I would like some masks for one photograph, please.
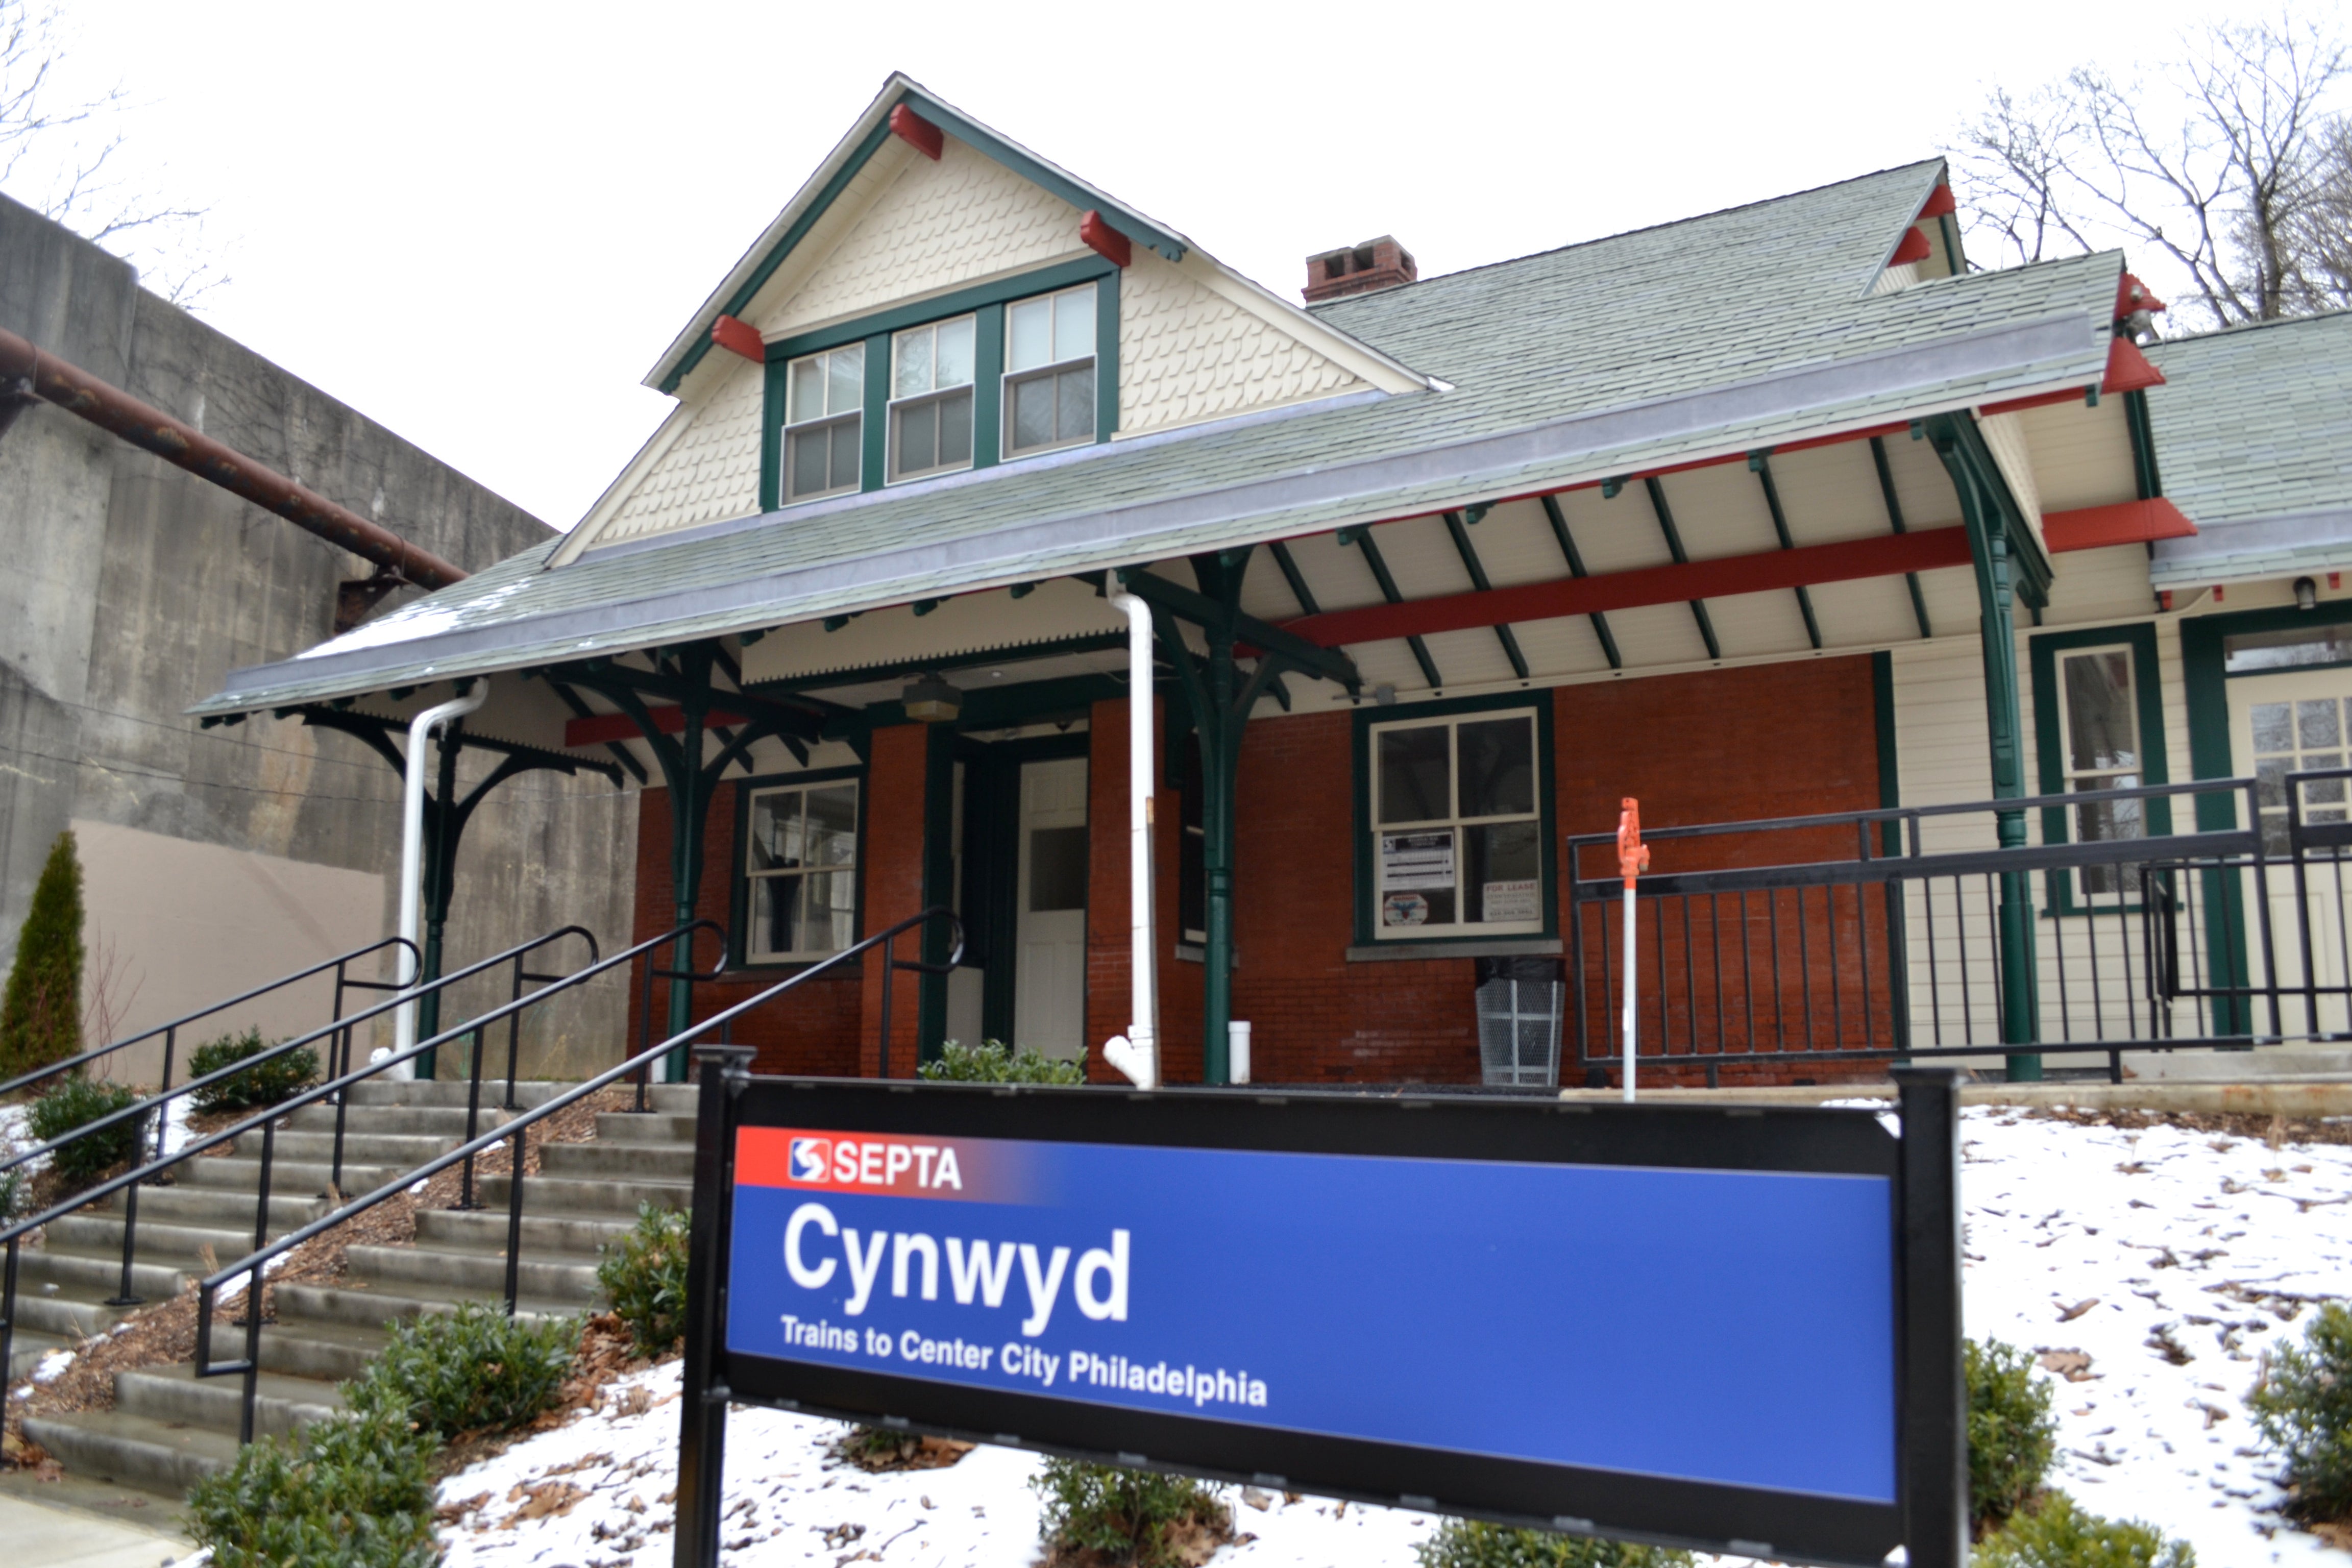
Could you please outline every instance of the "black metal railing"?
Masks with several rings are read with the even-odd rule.
[[[416,946],[405,938],[391,937],[368,943],[168,1022],[0,1082],[0,1099],[58,1075],[75,1072],[127,1048],[162,1037],[160,1089],[169,1089],[180,1030],[198,1021],[314,978],[331,970],[334,973],[328,1026],[340,1023],[346,994],[352,991],[395,992],[409,989],[403,982],[358,978],[350,974],[348,966],[369,956],[404,948],[412,965],[419,961]]]
[[[2342,805],[2307,805],[2306,788],[2329,795],[2350,769],[2289,775],[2284,782],[2227,779],[2007,800],[1647,829],[1656,869],[1636,886],[1638,1065],[1705,1073],[1753,1066],[1783,1075],[1796,1063],[2000,1054],[2104,1055],[2109,1078],[2121,1082],[2124,1053],[2195,1046],[2242,1048],[2352,1032],[2352,935],[2345,931],[2344,866],[2352,836]],[[1613,873],[1613,833],[1568,837],[1570,1032],[1589,1082],[1601,1081],[1621,1050],[1622,880]],[[2176,833],[2172,816],[2193,816],[2200,802],[2228,804],[2227,827]],[[2294,921],[2273,918],[2274,900],[2294,904]]]
[[[20,1249],[23,1237],[69,1214],[123,1194],[123,1234],[119,1292],[107,1305],[123,1307],[142,1304],[133,1288],[140,1191],[144,1185],[166,1184],[171,1167],[257,1128],[264,1137],[256,1213],[257,1243],[267,1239],[276,1126],[294,1110],[331,1096],[336,1102],[336,1121],[327,1191],[319,1195],[340,1201],[349,1085],[394,1069],[429,1049],[470,1036],[474,1041],[478,1102],[481,1034],[491,1019],[513,1016],[650,945],[646,943],[614,960],[597,961],[595,938],[584,927],[565,926],[397,994],[304,1036],[299,1036],[130,1105],[0,1162],[0,1173],[125,1122],[142,1128],[149,1115],[157,1119],[154,1155],[32,1216],[0,1226],[0,1367],[8,1366],[16,1325]],[[192,1139],[175,1150],[167,1146],[170,1102],[324,1039],[343,1036],[342,1058],[348,1062],[350,1033],[356,1026],[501,965],[513,966],[518,998],[483,1018],[461,1024],[403,1052],[388,1053],[231,1126]],[[520,994],[530,954],[572,936],[589,943],[592,964],[527,995]]]
[[[505,1252],[504,1305],[509,1317],[518,1311],[528,1130],[611,1085],[637,1074],[643,1109],[643,1078],[661,1058],[716,1030],[721,1043],[729,1043],[735,1020],[877,946],[883,950],[882,1016],[888,1017],[893,974],[900,968],[941,974],[953,970],[964,950],[961,923],[946,907],[934,905],[848,947],[638,1053],[453,1149],[272,1241],[257,1233],[254,1252],[217,1268],[200,1282],[194,1369],[198,1377],[242,1375],[240,1442],[251,1442],[260,1363],[260,1334],[264,1321],[262,1292],[270,1261],[460,1162],[469,1166],[478,1155],[504,1142],[509,1147],[508,1233]],[[216,1363],[212,1359],[213,1327],[222,1291],[241,1279],[246,1283],[245,1352],[239,1360]],[[951,952],[941,964],[896,959],[896,940],[935,919],[947,920],[952,935]],[[673,931],[605,962],[605,967],[678,935]],[[478,1028],[499,1020],[500,1008],[464,1027]],[[12,1280],[15,1254],[12,1239],[7,1261]],[[265,1142],[263,1193],[268,1181]]]

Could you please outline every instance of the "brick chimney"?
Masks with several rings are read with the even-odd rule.
[[[1302,293],[1307,303],[1383,289],[1417,279],[1417,266],[1412,257],[1391,236],[1383,236],[1354,247],[1315,255],[1307,258],[1308,280]]]

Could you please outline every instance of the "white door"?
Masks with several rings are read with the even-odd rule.
[[[1029,1045],[1050,1056],[1076,1060],[1084,1056],[1086,921],[1088,859],[1087,817],[1087,761],[1082,757],[1026,763],[1021,773],[1013,1045]]]
[[[2231,679],[2229,683],[2234,770],[2257,777],[2257,806],[2266,851],[2284,854],[2287,846],[2287,773],[2344,767],[2352,750],[2352,669],[2338,668]],[[2282,983],[2292,985],[2305,980],[2301,917],[2307,916],[2315,983],[2342,987],[2347,972],[2347,894],[2352,892],[2352,878],[2342,864],[2315,856],[2307,866],[2303,910],[2298,910],[2293,870],[2275,867],[2268,872],[2273,945]],[[2347,780],[2311,781],[2302,786],[2302,818],[2307,823],[2344,823],[2347,819]],[[2299,999],[2282,997],[2281,1023],[2285,1031],[2342,1032],[2348,1022],[2343,997],[2320,996],[2317,1018],[2306,1020]],[[2263,963],[2249,872],[2247,903],[2249,962],[2258,976]],[[2258,1003],[2255,1027],[2269,1028],[2268,1008]]]

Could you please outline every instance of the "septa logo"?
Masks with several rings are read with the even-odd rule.
[[[825,1182],[830,1163],[828,1140],[814,1138],[793,1138],[790,1145],[790,1158],[793,1179],[797,1182],[821,1184]]]

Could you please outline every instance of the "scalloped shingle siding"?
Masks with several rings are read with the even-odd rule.
[[[633,538],[747,515],[758,510],[760,430],[763,402],[763,367],[738,361],[709,400],[692,413],[689,424],[637,481],[602,535],[605,539]]]
[[[1140,250],[1121,281],[1121,433],[1129,434],[1194,423],[1255,409],[1363,389],[1367,384],[1343,367],[1187,277],[1155,256]]]

